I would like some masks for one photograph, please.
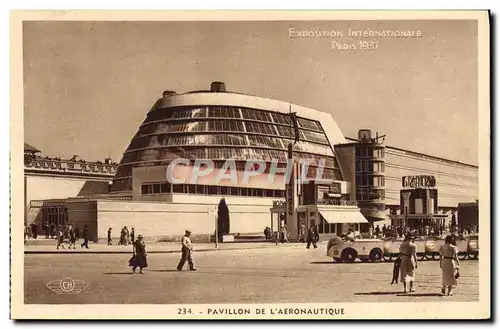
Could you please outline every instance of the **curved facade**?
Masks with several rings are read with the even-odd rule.
[[[308,160],[310,175],[315,175],[315,167],[321,159],[325,160],[326,167],[323,174],[323,178],[342,181],[343,177],[333,150],[333,145],[346,142],[338,126],[329,114],[284,102],[258,97],[228,92],[222,84],[213,83],[210,91],[198,91],[179,95],[172,92],[164,92],[163,97],[158,100],[150,111],[126,150],[120,163],[111,188],[111,192],[126,192],[132,190],[132,169],[137,167],[165,165],[178,158],[197,159],[209,159],[214,161],[216,166],[222,166],[223,161],[230,159],[236,160],[238,168],[244,169],[246,159],[255,159],[286,163],[288,145],[294,142],[295,134],[290,112],[295,112],[297,116],[299,136],[300,140],[293,147],[293,158]]]

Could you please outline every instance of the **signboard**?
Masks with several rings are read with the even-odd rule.
[[[277,207],[282,206],[286,206],[286,202],[284,201],[278,200],[274,200],[273,202],[273,206]]]
[[[341,184],[339,183],[332,183],[332,185],[330,185],[329,189],[329,193],[337,194],[341,194]]]
[[[287,211],[288,215],[293,216],[294,208],[294,184],[287,184],[286,189],[286,201]]]
[[[403,176],[402,179],[402,186],[405,188],[426,188],[435,187],[436,185],[436,180],[434,176],[420,175],[418,176]]]

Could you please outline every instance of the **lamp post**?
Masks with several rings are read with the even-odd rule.
[[[215,210],[211,208],[208,208],[208,213],[209,217],[210,215],[214,216],[215,235],[215,248],[218,249],[218,227],[217,214]]]

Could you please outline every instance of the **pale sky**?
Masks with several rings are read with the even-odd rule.
[[[24,22],[24,101],[25,141],[42,150],[44,155],[68,158],[75,154],[89,161],[103,159],[110,155],[117,163],[151,107],[164,90],[174,90],[179,93],[208,88],[211,81],[225,81],[228,90],[285,101],[331,113],[345,136],[356,137],[358,128],[368,128],[387,135],[385,144],[473,164],[478,164],[477,111],[477,26],[475,21],[305,21],[299,22]],[[419,39],[379,39],[378,49],[372,52],[352,51],[348,52],[332,51],[332,40],[359,45],[359,40],[347,38],[348,28],[380,30],[421,30],[423,37]],[[344,37],[289,38],[289,28],[316,30],[339,30]]]

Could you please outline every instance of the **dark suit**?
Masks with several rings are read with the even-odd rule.
[[[88,245],[88,228],[84,228],[83,232],[83,236],[82,236],[84,240],[84,241],[81,245],[82,249],[84,247],[88,249],[89,248]]]
[[[317,248],[317,244],[316,243],[318,240],[319,235],[317,231],[316,227],[311,227],[308,229],[307,238],[307,247],[305,248],[310,248],[311,243],[313,244],[314,248]]]

